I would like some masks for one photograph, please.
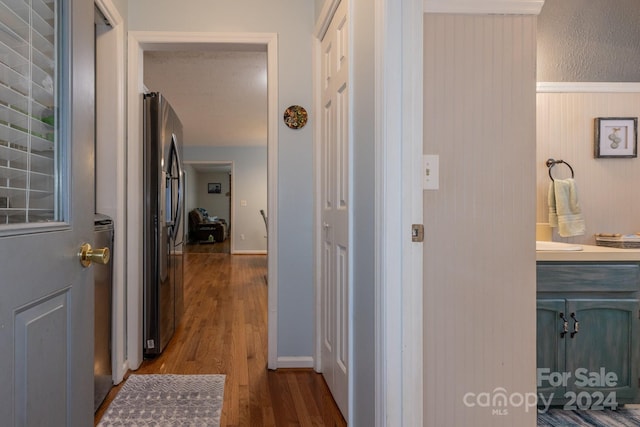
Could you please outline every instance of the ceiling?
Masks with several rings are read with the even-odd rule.
[[[183,125],[183,140],[185,146],[267,146],[267,54],[265,46],[257,45],[218,44],[206,46],[206,50],[144,51],[144,83],[149,91],[161,92],[175,110]]]
[[[189,164],[197,173],[231,173],[232,169],[231,163],[211,163],[185,162],[185,164]]]

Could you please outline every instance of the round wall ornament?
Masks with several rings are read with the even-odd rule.
[[[302,107],[298,105],[292,105],[285,110],[284,115],[284,121],[286,125],[290,128],[295,129],[299,129],[305,126],[308,119],[308,115],[306,110]]]

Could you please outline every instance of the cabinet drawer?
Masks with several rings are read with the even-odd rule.
[[[635,263],[623,264],[589,263],[537,263],[537,292],[577,292],[590,291],[613,292],[627,292],[640,290],[640,265]]]

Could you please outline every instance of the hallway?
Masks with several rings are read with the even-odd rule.
[[[152,360],[145,360],[135,374],[167,373],[182,374],[227,374],[221,426],[346,426],[321,375],[309,370],[267,370],[267,312],[266,255],[232,255],[217,253],[185,253],[185,312],[180,327],[162,355]],[[96,424],[120,387],[115,387],[95,415]]]

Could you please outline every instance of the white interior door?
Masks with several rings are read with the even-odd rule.
[[[322,104],[321,129],[321,221],[322,228],[321,253],[321,367],[323,375],[344,417],[348,419],[349,333],[349,308],[351,273],[350,222],[350,184],[349,79],[349,53],[347,16],[348,2],[342,0],[321,43],[321,100]]]
[[[0,0],[0,207],[0,385],[0,424],[17,426],[92,426],[93,413],[93,271],[80,265],[78,254],[81,244],[93,240],[94,60],[94,6],[92,0]]]

